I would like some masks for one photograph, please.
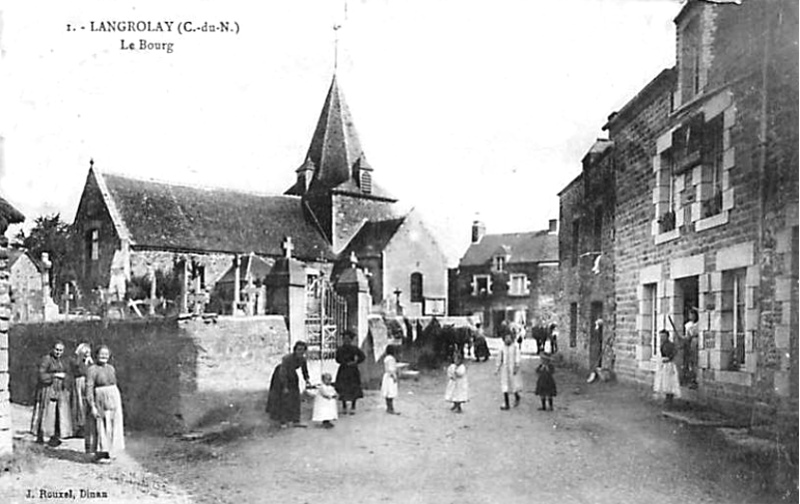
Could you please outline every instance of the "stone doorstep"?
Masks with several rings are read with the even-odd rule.
[[[751,434],[748,428],[733,428],[721,427],[717,429],[729,443],[733,444],[747,451],[765,454],[772,454],[781,449],[780,444],[775,440],[766,439]]]
[[[683,411],[673,411],[665,410],[661,412],[663,416],[673,419],[692,426],[715,427],[733,427],[738,425],[736,422],[717,413],[706,411],[693,411],[689,410]]]

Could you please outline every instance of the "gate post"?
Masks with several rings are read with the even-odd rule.
[[[286,319],[289,336],[289,343],[290,349],[297,340],[305,340],[306,296],[306,286],[307,282],[305,268],[302,262],[290,257],[285,257],[277,260],[265,280],[267,287],[267,300],[266,313],[283,315]]]
[[[371,297],[368,282],[365,273],[356,267],[356,263],[351,261],[351,267],[343,272],[336,281],[336,291],[346,300],[347,308],[347,327],[355,333],[358,339],[357,346],[361,347],[366,339],[368,334],[368,318],[371,305]]]

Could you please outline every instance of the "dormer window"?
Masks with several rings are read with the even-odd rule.
[[[504,271],[506,262],[506,257],[501,255],[498,255],[493,257],[493,267],[494,271],[499,272],[500,272]]]
[[[367,171],[362,170],[360,174],[360,185],[362,193],[367,194],[371,194],[372,190],[372,186],[371,173]]]

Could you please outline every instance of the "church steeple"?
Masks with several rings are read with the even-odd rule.
[[[359,138],[350,111],[338,82],[337,76],[334,75],[306,156],[317,167],[309,189],[310,191],[331,189],[350,180],[354,165],[363,153]]]

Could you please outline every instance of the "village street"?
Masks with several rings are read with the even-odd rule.
[[[71,440],[56,450],[42,448],[31,464],[37,469],[0,477],[0,493],[11,496],[11,502],[26,502],[24,489],[89,488],[108,492],[108,502],[276,502],[317,504],[341,502],[530,503],[744,503],[797,502],[797,493],[780,495],[776,488],[780,466],[769,457],[746,454],[728,445],[714,429],[689,426],[662,416],[660,406],[650,400],[646,391],[614,383],[586,384],[585,377],[562,368],[556,373],[559,390],[554,412],[541,412],[533,391],[538,357],[527,354],[522,367],[527,389],[519,408],[501,412],[494,358],[487,363],[468,363],[471,399],[462,415],[451,413],[442,398],[445,384],[444,371],[423,374],[418,381],[402,380],[397,406],[401,416],[386,415],[377,392],[368,390],[357,415],[341,418],[332,431],[314,427],[280,430],[270,425],[260,411],[244,412],[234,423],[225,424],[192,441],[134,433],[127,435],[128,449],[122,460],[110,466],[82,463],[80,440]],[[17,415],[17,431],[24,431],[27,418]],[[18,434],[18,443],[30,446],[30,435]]]

